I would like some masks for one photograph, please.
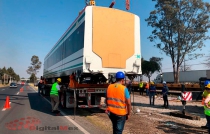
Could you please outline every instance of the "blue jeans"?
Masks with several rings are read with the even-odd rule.
[[[113,134],[122,134],[124,127],[124,126],[126,119],[126,115],[122,116],[114,114],[110,112],[110,113],[109,117],[112,123],[113,129]]]
[[[168,103],[168,95],[163,95],[164,105],[165,108],[167,108],[169,104]]]
[[[155,95],[154,94],[150,94],[149,97],[150,101],[150,105],[154,105],[155,99]]]
[[[149,94],[149,90],[147,88],[146,90],[146,96],[150,95]]]

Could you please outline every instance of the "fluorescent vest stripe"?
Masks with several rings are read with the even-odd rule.
[[[210,116],[210,109],[205,106],[204,107],[204,111],[205,115]]]
[[[50,95],[54,95],[58,96],[58,89],[55,87],[59,84],[57,82],[53,84],[51,90]]]
[[[110,84],[107,90],[107,110],[108,110],[113,113],[117,115],[126,115],[127,113],[125,101],[125,86],[124,86],[120,84]]]

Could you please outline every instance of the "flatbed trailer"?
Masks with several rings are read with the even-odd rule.
[[[97,108],[106,107],[105,101],[106,91],[109,85],[109,84],[106,83],[102,84],[92,84],[78,83],[75,79],[75,77],[71,77],[71,75],[69,78],[70,80],[68,84],[69,85],[59,85],[61,86],[61,90],[59,93],[59,100],[61,105],[65,108]],[[45,80],[45,87],[43,90],[43,95],[48,96],[50,95],[50,91],[52,86],[52,84],[47,84]],[[127,77],[130,78],[131,81],[136,77],[139,75],[137,74],[126,74]]]
[[[188,91],[203,91],[203,90],[200,84],[184,84],[185,86],[185,90]],[[170,83],[168,84],[167,85],[170,90],[178,91],[182,91],[182,84]],[[139,89],[139,84],[132,84],[132,89],[133,87],[134,91],[138,91]],[[163,84],[155,84],[156,89],[161,90],[162,90],[163,86]]]

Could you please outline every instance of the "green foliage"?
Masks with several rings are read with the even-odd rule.
[[[150,26],[154,29],[151,36],[149,36],[150,41],[155,42],[156,47],[158,48],[168,56],[171,57],[173,67],[173,71],[176,72],[174,77],[176,82],[178,82],[179,68],[183,61],[186,56],[190,59],[193,59],[203,55],[195,52],[197,50],[201,50],[204,45],[203,40],[204,41],[210,38],[210,37],[206,35],[210,26],[210,18],[209,20],[210,12],[210,4],[206,3],[201,0],[152,0],[156,2],[155,10],[150,12],[150,16],[146,20]]]
[[[7,74],[14,78],[16,77],[16,73],[14,71],[12,67],[9,67],[7,70],[8,73]]]
[[[39,57],[35,55],[33,57],[32,55],[31,62],[31,67],[30,65],[26,71],[27,73],[32,75],[32,74],[36,75],[38,71],[41,67],[42,62],[40,60],[39,62]]]
[[[0,69],[0,81],[2,77],[3,76],[3,72],[1,68]]]
[[[0,79],[3,79],[1,80],[6,79],[7,79],[11,77],[11,79],[18,81],[20,80],[19,74],[18,76],[16,73],[15,73],[13,68],[11,67],[10,67],[6,69],[6,67],[1,68],[3,69],[0,68]]]
[[[35,82],[37,80],[37,76],[36,78],[35,74],[32,73],[29,79],[30,79],[30,82]]]
[[[158,59],[158,57],[154,57],[149,59],[151,60],[149,61],[143,60],[142,65],[142,74],[146,76],[146,78],[147,76],[150,82],[150,78],[154,72],[158,71],[158,73],[161,69],[160,64],[159,66],[158,62],[161,62],[156,60],[154,62],[154,59]]]
[[[8,74],[6,67],[3,67],[2,70],[3,73]]]

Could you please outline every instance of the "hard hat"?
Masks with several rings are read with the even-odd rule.
[[[58,78],[57,81],[60,82],[61,82],[61,78]]]
[[[116,73],[116,79],[124,79],[125,77],[124,73],[120,71]]]
[[[151,85],[154,85],[154,82],[150,82]]]
[[[210,81],[208,80],[207,79],[204,83],[204,86],[208,86],[206,85],[210,84]]]
[[[166,84],[166,81],[163,81],[163,84]]]
[[[206,87],[205,85],[206,88],[210,89],[210,85],[209,83]]]
[[[144,82],[149,83],[147,81]]]

